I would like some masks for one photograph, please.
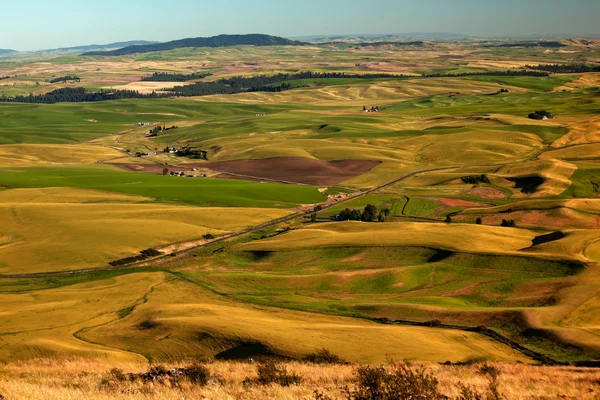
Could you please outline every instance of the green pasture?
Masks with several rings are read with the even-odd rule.
[[[310,204],[324,201],[326,196],[318,192],[317,187],[280,184],[227,179],[175,177],[123,171],[117,168],[105,166],[67,166],[63,167],[0,169],[0,184],[9,188],[66,187],[91,189],[150,197],[162,202],[190,204],[204,206],[261,207],[293,207],[299,204]]]

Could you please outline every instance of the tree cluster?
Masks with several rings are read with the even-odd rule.
[[[539,110],[541,111],[536,111],[532,113],[531,112],[528,116],[529,119],[537,120],[541,120],[545,118],[544,117],[548,118],[552,118],[553,116],[552,114],[544,110]]]
[[[109,265],[114,266],[119,266],[128,264],[144,260],[151,257],[155,257],[163,254],[153,248],[147,248],[149,249],[142,250],[139,255],[124,258],[117,260],[109,262]]]
[[[526,68],[536,70],[546,71],[554,73],[575,73],[596,72],[600,72],[600,66],[590,66],[582,63],[570,64],[546,64],[530,65],[526,65]]]
[[[65,83],[69,81],[78,82],[80,82],[80,77],[79,77],[75,75],[67,75],[65,76],[57,77],[49,80],[50,83],[61,83],[59,82]]]
[[[193,159],[199,159],[206,160],[208,159],[207,155],[207,151],[193,148],[189,147],[185,147],[175,152],[175,155],[179,157],[185,157]]]
[[[523,42],[501,43],[484,45],[481,47],[499,47],[503,48],[520,47],[525,47],[529,48],[534,47],[542,47],[553,48],[566,47],[568,46],[558,41],[521,41]]]
[[[10,79],[10,76],[0,76],[0,80],[3,80]]]
[[[504,227],[514,227],[516,226],[516,222],[512,219],[503,219],[501,223],[501,226]]]
[[[347,208],[341,211],[337,217],[338,220],[346,221],[351,220],[355,221],[374,222],[378,221],[383,223],[389,215],[391,211],[387,208],[385,208],[378,210],[376,206],[369,203],[362,212],[357,209],[351,209]]]
[[[158,72],[154,72],[152,75],[141,78],[141,81],[166,82],[185,82],[187,81],[201,79],[211,75],[210,73],[205,73],[199,72],[188,74],[170,73]]]
[[[468,184],[491,183],[490,182],[490,181],[486,174],[480,174],[482,175],[477,175],[465,176],[461,178],[462,182]]]

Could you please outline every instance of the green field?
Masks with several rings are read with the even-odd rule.
[[[64,167],[49,167],[0,169],[0,184],[9,188],[29,188],[62,187],[91,189],[149,197],[161,202],[190,204],[202,206],[257,207],[277,207],[281,208],[292,207],[301,203],[317,203],[324,200],[324,195],[320,194],[315,187],[290,185],[225,179],[174,177],[123,171],[115,167],[101,166],[68,166]]]

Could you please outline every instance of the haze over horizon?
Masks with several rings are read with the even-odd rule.
[[[439,0],[423,0],[418,3],[394,0],[382,0],[375,4],[357,0],[304,1],[302,5],[286,0],[226,0],[216,3],[203,0],[175,0],[168,2],[160,0],[105,0],[101,3],[83,3],[73,0],[31,0],[27,2],[3,4],[4,25],[0,26],[0,48],[26,51],[136,40],[167,41],[190,37],[211,36],[226,33],[262,33],[286,37],[357,34],[386,34],[420,32],[447,32],[478,37],[541,36],[557,34],[579,36],[600,34],[596,20],[600,14],[600,2],[592,0],[535,0],[526,2],[511,0],[501,2],[466,0],[450,2]]]

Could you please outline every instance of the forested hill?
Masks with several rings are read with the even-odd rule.
[[[108,56],[118,56],[130,54],[145,53],[159,51],[166,51],[179,48],[194,47],[225,47],[241,45],[267,46],[284,45],[302,45],[305,43],[274,36],[259,34],[247,34],[243,35],[221,35],[209,37],[190,38],[155,44],[145,45],[128,46],[117,50],[103,52],[95,51],[85,53],[82,55],[95,56],[99,55]]]

